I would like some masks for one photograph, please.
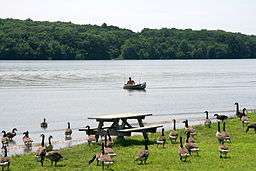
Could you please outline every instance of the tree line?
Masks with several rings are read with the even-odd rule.
[[[256,58],[256,36],[252,35],[246,35],[239,33],[233,33],[220,30],[199,30],[197,31],[189,29],[182,30],[173,28],[151,29],[146,28],[139,32],[134,32],[127,29],[123,29],[113,26],[109,26],[104,23],[100,26],[94,25],[79,25],[68,22],[61,22],[33,21],[30,19],[25,20],[11,19],[0,19],[0,59],[13,60],[17,59],[22,60],[30,59],[35,60],[91,60],[128,59],[223,59],[246,58]]]

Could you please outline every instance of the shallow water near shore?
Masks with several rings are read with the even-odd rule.
[[[18,129],[18,135],[14,138],[16,145],[10,145],[10,154],[23,153],[22,132],[29,130],[31,136],[34,140],[35,145],[40,143],[40,134],[44,133],[48,136],[52,134],[55,148],[68,147],[77,144],[86,142],[85,132],[78,132],[78,128],[83,127],[87,125],[96,126],[96,122],[88,119],[86,117],[103,114],[126,113],[152,113],[154,116],[146,118],[145,123],[158,123],[165,124],[165,128],[169,128],[172,118],[177,118],[179,127],[184,126],[180,123],[185,118],[189,120],[191,124],[197,124],[202,122],[205,110],[226,113],[230,115],[234,114],[234,102],[239,102],[241,106],[251,109],[255,108],[256,64],[256,60],[250,59],[246,60],[205,60],[135,61],[22,61],[0,61],[0,129],[10,131],[15,127]],[[137,82],[147,82],[147,86],[146,91],[128,91],[122,89],[123,84],[130,75]],[[64,130],[67,126],[67,122],[71,122],[71,126],[74,130],[72,141],[64,141]],[[49,125],[45,131],[39,128],[43,118],[46,118]]]

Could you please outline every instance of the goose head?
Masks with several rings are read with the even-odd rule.
[[[13,128],[12,133],[15,133],[17,130],[17,128]]]
[[[70,122],[66,123],[68,124],[68,129],[70,129]]]
[[[183,148],[182,139],[181,135],[180,138],[180,147]]]

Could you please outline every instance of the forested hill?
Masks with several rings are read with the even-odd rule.
[[[121,29],[117,27],[104,24],[102,26],[90,25],[80,25],[64,22],[45,22],[33,21],[29,19],[25,20],[7,19],[0,19],[0,59],[61,59],[69,60],[70,59],[160,59],[213,59],[228,58],[256,58],[256,36],[250,36],[237,33],[233,33],[222,31],[210,31],[206,30],[194,31],[190,29],[183,30],[162,28],[164,29],[144,29],[140,32],[136,33],[127,29]]]

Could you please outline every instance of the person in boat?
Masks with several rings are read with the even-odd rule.
[[[132,77],[129,77],[129,81],[128,79],[127,84],[134,85],[135,85],[135,81],[130,78]]]

